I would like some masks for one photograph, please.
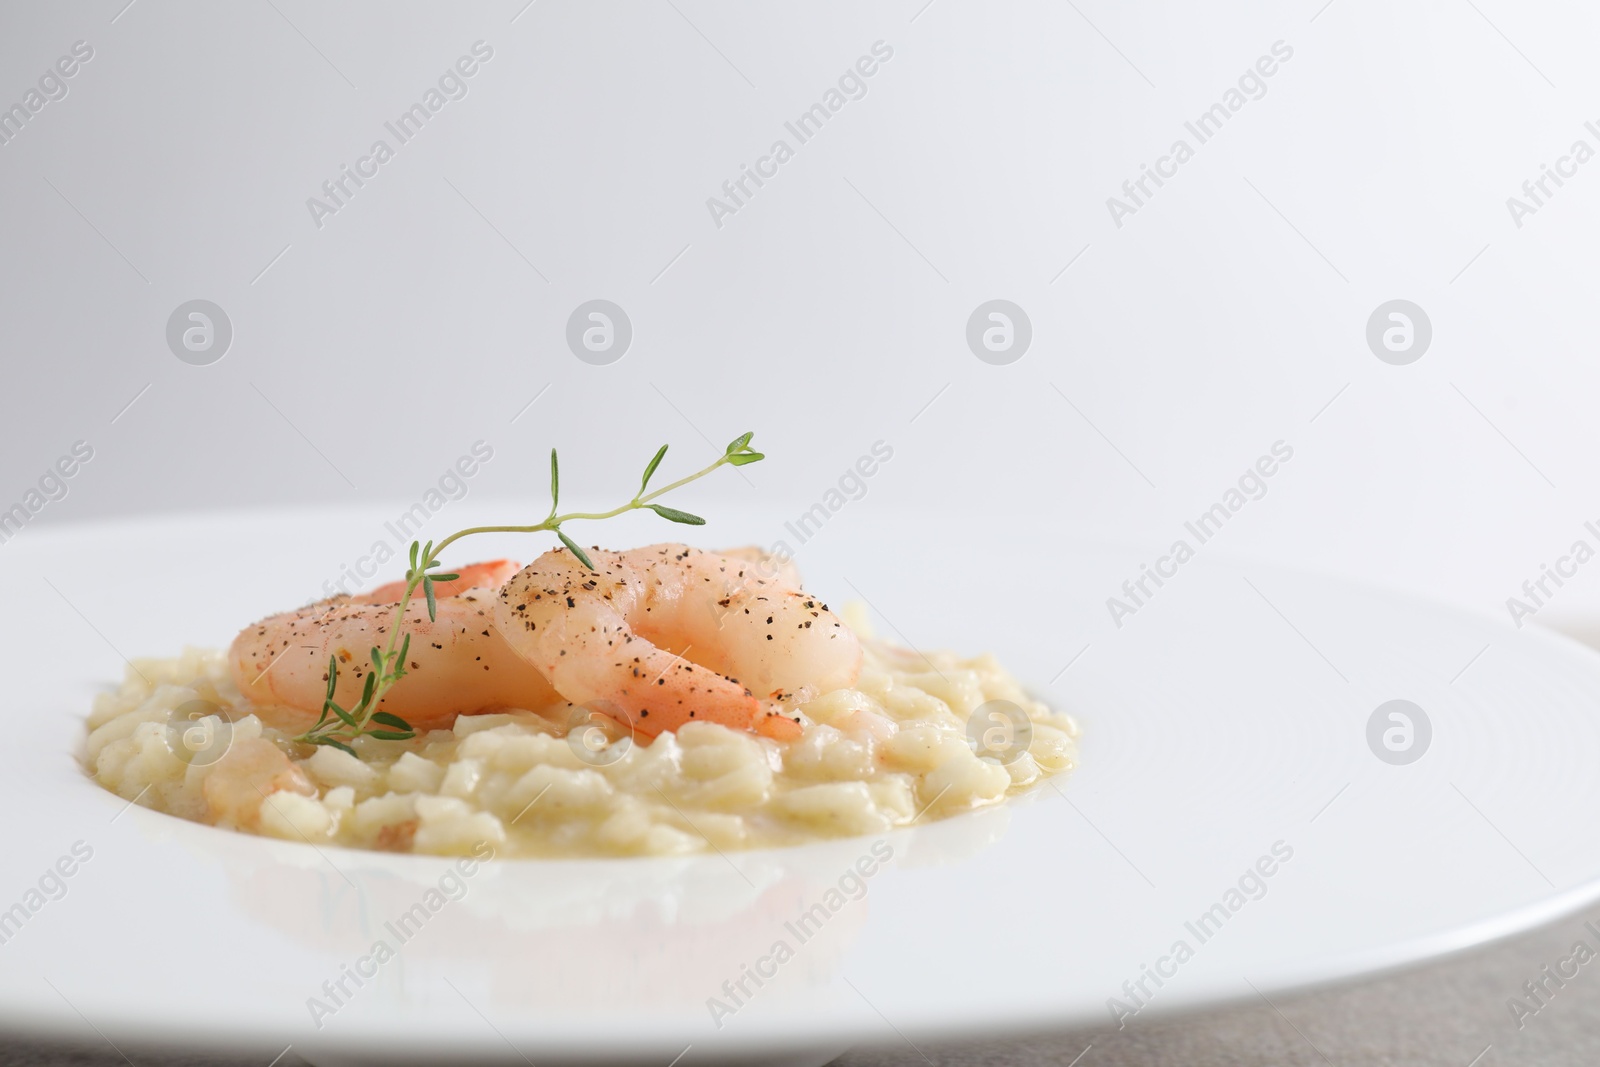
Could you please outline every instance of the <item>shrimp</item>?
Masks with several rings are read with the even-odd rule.
[[[405,609],[404,625],[411,638],[405,676],[389,688],[377,708],[400,716],[419,731],[451,727],[457,716],[511,707],[539,710],[562,701],[543,675],[511,648],[493,623],[493,603],[489,593],[520,568],[515,561],[500,560],[459,568],[460,580],[436,584],[437,621],[429,619],[425,603],[415,598]],[[313,726],[323,710],[330,654],[340,663],[335,699],[345,709],[357,704],[370,664],[369,648],[385,646],[405,584],[398,581],[358,597],[338,596],[268,618],[241,631],[228,651],[232,677],[264,723],[297,734]]]
[[[792,560],[768,552],[756,546],[743,547],[717,550],[716,554],[732,559],[756,565],[752,573],[771,579],[775,579],[781,584],[797,590],[801,585],[800,573]]]
[[[597,570],[593,573],[564,548],[547,553],[502,586],[494,617],[510,645],[543,673],[555,690],[572,703],[589,706],[650,737],[693,720],[706,720],[784,740],[799,737],[801,727],[778,706],[852,684],[859,674],[863,654],[857,638],[821,601],[798,590],[785,576],[782,566],[764,565],[746,550],[721,555],[678,544],[660,544],[626,552],[590,551]]]
[[[271,742],[260,737],[234,745],[210,770],[203,783],[203,792],[211,823],[229,822],[244,829],[255,829],[259,823],[259,809],[264,799],[273,792],[287,791],[307,796],[316,796],[316,790],[303,770],[292,762]]]

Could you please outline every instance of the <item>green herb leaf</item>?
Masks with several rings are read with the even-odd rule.
[[[430,577],[425,577],[423,583],[430,621],[436,621],[436,612],[437,606],[433,579]]]
[[[419,542],[413,541],[410,547],[410,560],[409,567],[411,571],[415,570],[418,564]]]
[[[641,483],[639,495],[643,495],[651,478],[668,450],[668,445],[664,444],[656,453],[645,469]]]
[[[596,569],[588,556],[581,547],[576,544],[565,532],[557,528],[555,532],[566,547],[592,572]]]
[[[359,724],[352,714],[330,700],[326,706],[328,710],[332,710],[340,719],[352,728],[358,728]]]
[[[741,466],[760,461],[766,457],[763,453],[755,452],[741,452],[743,453],[733,454],[728,456],[728,462],[732,465],[737,466]]]
[[[330,653],[326,694],[325,700],[331,701],[334,697],[338,678],[337,657]]]
[[[370,650],[370,657],[376,673],[382,675],[387,673],[387,669],[382,650],[374,645]]]
[[[377,739],[384,740],[406,740],[416,737],[414,731],[399,732],[395,731],[369,730],[369,735]]]
[[[745,449],[753,437],[753,431],[747,432],[730,443],[725,450],[725,454],[731,456]]]
[[[706,520],[696,515],[661,505],[652,504],[647,507],[660,516],[673,522],[690,525],[704,525]]]
[[[448,574],[437,574],[431,575],[432,580],[436,582],[444,582],[457,580],[462,576],[458,573],[450,573]]]
[[[377,674],[369,673],[365,679],[362,696],[360,700],[350,714],[357,716],[364,716],[367,710],[372,704],[378,680]],[[359,728],[359,723],[351,723]]]
[[[552,447],[550,461],[552,509],[550,514],[554,515],[559,502],[559,472],[557,454],[557,450]]]
[[[348,745],[331,737],[325,736],[318,736],[309,738],[310,743],[317,745],[322,745],[336,748],[345,752],[352,756],[357,756],[355,750]]]
[[[397,715],[388,712],[380,711],[371,716],[374,722],[393,727],[398,730],[409,731],[413,729],[407,721]]]

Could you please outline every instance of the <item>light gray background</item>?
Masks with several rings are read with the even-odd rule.
[[[806,510],[878,438],[897,455],[853,509],[948,501],[952,514],[1170,541],[1279,438],[1296,456],[1218,538],[1218,549],[1398,585],[1492,613],[1599,516],[1592,318],[1600,161],[1588,164],[1518,229],[1505,202],[1568,147],[1600,113],[1595,14],[1573,4],[1464,0],[1410,3],[933,3],[756,5],[680,0],[601,5],[548,0],[446,5],[107,2],[0,5],[0,106],[9,105],[79,39],[96,55],[0,154],[0,348],[7,384],[0,426],[0,510],[81,438],[96,455],[37,524],[176,510],[378,499],[412,502],[477,439],[497,453],[470,485],[474,499],[542,494],[546,450],[562,446],[572,494],[606,500],[663,440],[683,466],[747,428],[772,458],[691,498],[758,500],[786,517]],[[739,213],[716,228],[704,203],[880,39],[895,56]],[[338,214],[315,227],[305,203],[480,38],[495,56]],[[1105,203],[1281,39],[1294,57],[1138,214],[1115,227]],[[227,357],[207,368],[180,363],[163,340],[172,309],[199,297],[226,308],[236,335]],[[590,367],[565,348],[567,315],[595,297],[617,301],[631,316],[635,340],[621,362]],[[1418,302],[1433,322],[1433,347],[1410,367],[1380,363],[1363,340],[1371,310],[1394,297]],[[971,310],[1000,297],[1030,314],[1033,347],[1009,367],[979,362],[963,339]],[[1600,609],[1599,565],[1567,584],[1540,621]],[[1362,998],[1354,993],[1330,1009],[1327,1045],[1365,1041]],[[1521,963],[1495,974],[1510,995]]]
[[[706,488],[804,511],[875,438],[893,441],[900,459],[870,494],[881,503],[959,498],[967,508],[1170,538],[1277,438],[1297,447],[1296,463],[1227,530],[1225,549],[1365,576],[1494,609],[1600,513],[1591,492],[1600,432],[1587,410],[1600,370],[1587,358],[1599,163],[1586,168],[1518,230],[1504,203],[1598,118],[1593,15],[1577,5],[1469,3],[1004,4],[573,4],[337,5],[110,2],[0,7],[0,99],[11,102],[79,38],[97,55],[0,155],[0,295],[8,401],[0,429],[0,500],[12,502],[77,438],[92,441],[97,457],[41,522],[170,509],[416,495],[476,438],[498,449],[473,493],[505,496],[539,486],[547,447],[565,445],[573,488],[624,485],[661,440],[689,454],[755,427],[771,465]],[[496,57],[320,231],[304,203],[480,38]],[[895,59],[719,231],[704,203],[881,38]],[[1295,57],[1120,231],[1104,204],[1280,38]],[[562,342],[570,310],[600,296],[627,308],[637,333],[626,358],[608,368],[580,364]],[[235,323],[233,350],[210,368],[180,364],[162,340],[169,312],[194,297],[217,301]],[[1395,296],[1417,301],[1435,324],[1432,350],[1408,368],[1379,363],[1362,340],[1371,309]],[[1008,368],[981,364],[963,344],[968,313],[997,296],[1024,306],[1035,326],[1032,351]],[[1581,575],[1562,601],[1600,595],[1595,575]]]

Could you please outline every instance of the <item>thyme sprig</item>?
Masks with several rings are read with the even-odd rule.
[[[436,542],[411,542],[405,589],[396,610],[386,646],[370,648],[371,670],[366,674],[360,700],[347,710],[334,700],[339,674],[337,656],[330,655],[324,704],[317,724],[294,739],[305,744],[329,746],[356,756],[350,742],[363,735],[382,740],[407,740],[416,736],[416,730],[401,716],[377,708],[391,687],[406,675],[411,635],[405,631],[405,613],[419,585],[423,591],[430,621],[437,621],[436,583],[457,580],[460,574],[441,572],[440,556],[447,547],[468,536],[486,533],[555,533],[563,545],[592,572],[596,568],[587,554],[561,527],[572,520],[602,521],[635,510],[649,510],[669,521],[689,525],[703,525],[706,519],[653,501],[681,487],[706,476],[722,466],[743,466],[766,458],[749,447],[754,432],[748,432],[730,442],[715,463],[652,492],[649,483],[669,449],[665,444],[658,449],[644,470],[639,489],[629,501],[607,511],[559,513],[560,476],[557,450],[550,450],[550,511],[543,521],[530,525],[479,526],[460,530]]]

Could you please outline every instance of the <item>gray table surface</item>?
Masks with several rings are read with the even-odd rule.
[[[1600,959],[1589,961],[1532,1015],[1516,1020],[1507,1003],[1546,967],[1569,955],[1578,939],[1600,948],[1582,926],[1587,917],[1600,924],[1600,911],[1592,910],[1523,935],[1428,966],[1330,990],[1245,1004],[1225,1010],[1128,1027],[1120,1032],[1081,1032],[964,1046],[928,1044],[915,1048],[889,1031],[882,1046],[856,1049],[834,1062],[837,1067],[1003,1067],[1038,1064],[1084,1067],[1340,1067],[1347,1064],[1446,1067],[1562,1066],[1600,1064]],[[126,1059],[108,1044],[60,1046],[0,1040],[0,1065],[11,1067],[145,1067],[266,1067],[266,1057],[245,1059],[143,1049],[122,1044]],[[281,1058],[277,1067],[301,1067],[293,1052]]]

